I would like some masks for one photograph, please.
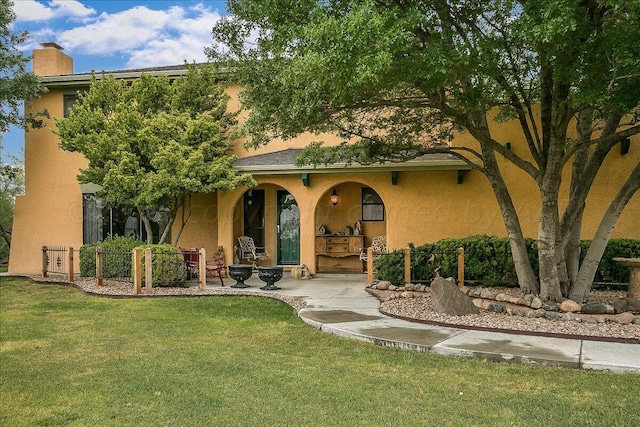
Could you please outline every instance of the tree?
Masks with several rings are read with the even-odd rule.
[[[15,203],[15,197],[23,192],[24,186],[24,168],[18,165],[23,163],[21,159],[15,158],[10,159],[11,163],[6,162],[0,157],[0,260],[8,258],[11,241],[13,216]],[[0,140],[0,153],[2,146]]]
[[[314,142],[298,160],[303,163],[403,161],[432,152],[450,152],[486,176],[497,199],[509,237],[519,283],[524,292],[539,294],[546,300],[560,301],[565,295],[582,302],[588,293],[597,266],[618,217],[640,185],[640,165],[636,166],[611,203],[582,265],[578,268],[580,233],[586,197],[611,148],[640,132],[638,121],[640,93],[640,45],[637,40],[640,23],[639,0],[433,0],[391,0],[269,1],[231,0],[227,8],[230,14],[213,27],[214,45],[206,50],[209,57],[229,66],[245,89],[241,99],[250,112],[245,127],[254,145],[263,144],[276,137],[291,138],[303,132],[334,132],[344,143],[327,149]],[[526,173],[539,188],[541,199],[538,234],[539,278],[535,275],[527,254],[519,219],[501,166],[506,160]],[[508,150],[489,125],[493,121],[513,120],[520,125],[522,149]],[[559,199],[563,171],[572,169],[569,204],[561,212]],[[473,146],[450,145],[452,136],[466,131],[478,142]]]
[[[9,29],[15,18],[12,8],[14,2],[7,0],[3,0],[0,5],[0,132],[6,133],[10,125],[17,125],[26,129],[28,125],[35,127],[40,127],[44,124],[38,117],[47,116],[46,111],[26,114],[23,113],[23,103],[29,104],[30,100],[34,99],[47,89],[40,85],[39,78],[32,73],[26,71],[26,65],[30,59],[24,57],[18,46],[24,43],[28,37],[28,32],[14,33]]]
[[[82,94],[67,118],[56,118],[61,147],[65,150],[82,153],[89,162],[88,167],[80,171],[78,178],[81,183],[95,183],[103,187],[98,195],[108,203],[136,207],[151,242],[151,216],[160,209],[169,209],[169,220],[160,238],[160,243],[164,243],[179,211],[182,210],[182,222],[174,241],[175,245],[189,218],[191,195],[235,188],[240,185],[255,185],[250,175],[238,173],[232,166],[237,157],[229,155],[230,141],[234,138],[235,114],[227,112],[228,97],[221,86],[216,83],[217,76],[212,67],[189,65],[187,75],[172,82],[165,76],[144,75],[131,83],[103,75],[100,80],[94,76],[89,90]]]

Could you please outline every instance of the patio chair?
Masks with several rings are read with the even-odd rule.
[[[241,236],[238,238],[240,253],[240,258],[248,261],[252,263],[254,269],[258,268],[257,267],[256,262],[261,260],[265,260],[270,258],[269,254],[264,247],[256,247],[253,238],[246,236]]]
[[[189,280],[194,277],[198,277],[200,268],[199,267],[199,248],[180,248],[180,250],[183,255],[187,272],[187,276]],[[205,265],[206,273],[206,278],[213,278],[217,276],[221,283],[221,286],[224,286],[223,275],[224,271],[226,274],[226,266],[224,263],[224,257],[217,254],[206,260]],[[218,253],[221,253],[223,247],[218,247]]]
[[[384,235],[373,237],[371,246],[372,252],[373,262],[382,255],[387,253],[387,249],[386,236]],[[368,260],[368,248],[362,248],[359,258],[362,262],[363,260],[365,267]],[[364,265],[363,270],[364,272]]]

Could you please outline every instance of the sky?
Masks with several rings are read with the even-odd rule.
[[[44,42],[54,42],[64,48],[63,52],[74,59],[74,73],[97,71],[111,71],[127,69],[180,64],[184,62],[201,62],[207,60],[202,49],[212,44],[211,29],[216,21],[226,12],[226,0],[154,0],[150,1],[122,0],[13,0],[16,19],[12,27],[13,32],[29,31],[29,41],[19,48],[28,56]],[[9,157],[19,155],[24,142],[24,131],[14,127],[2,137],[1,160],[7,161]]]

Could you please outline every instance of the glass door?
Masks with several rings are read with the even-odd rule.
[[[277,211],[278,218],[277,233],[278,258],[277,263],[280,265],[298,265],[300,262],[300,212],[295,198],[288,192],[284,190],[277,190]]]

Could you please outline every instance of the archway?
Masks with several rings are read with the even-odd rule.
[[[316,249],[316,271],[323,272],[360,272],[364,271],[363,265],[359,257],[361,251],[370,245],[373,237],[386,234],[387,229],[385,204],[375,189],[362,182],[352,181],[346,181],[327,187],[316,203],[315,209]],[[359,227],[360,234],[355,233]]]

